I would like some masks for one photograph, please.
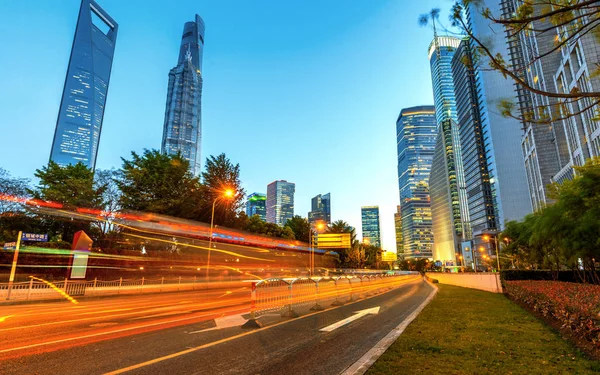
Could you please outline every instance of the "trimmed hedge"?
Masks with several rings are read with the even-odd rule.
[[[579,283],[583,282],[579,274],[575,271],[565,271],[537,270],[501,270],[501,281],[522,280],[554,281],[571,282]],[[600,272],[596,273],[600,276]]]

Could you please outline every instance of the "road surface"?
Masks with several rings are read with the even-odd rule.
[[[403,285],[388,292],[320,312],[312,312],[295,319],[284,319],[277,316],[264,317],[271,322],[262,329],[248,330],[240,329],[241,315],[249,311],[248,289],[172,293],[156,295],[131,296],[86,301],[76,305],[65,303],[47,303],[32,305],[3,306],[0,318],[0,373],[5,374],[185,374],[337,374],[349,367],[417,308],[432,291],[432,287],[420,279]]]

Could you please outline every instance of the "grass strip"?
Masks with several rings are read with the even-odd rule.
[[[400,337],[376,362],[366,374],[489,374],[600,374],[600,362],[589,359],[553,330],[528,312],[501,295],[477,290],[439,284],[439,291],[437,295]]]

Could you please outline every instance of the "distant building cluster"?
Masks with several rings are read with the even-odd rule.
[[[594,119],[593,108],[585,111],[569,108],[573,116],[550,124],[534,119],[520,120],[502,115],[497,108],[498,103],[508,98],[517,102],[522,113],[536,113],[531,109],[549,107],[556,103],[546,96],[528,91],[489,67],[489,62],[475,51],[475,42],[468,37],[461,38],[435,34],[428,50],[433,89],[434,105],[402,109],[396,124],[400,206],[394,215],[398,256],[405,258],[429,258],[444,267],[455,269],[459,266],[481,268],[483,256],[494,256],[492,243],[489,239],[501,231],[506,221],[517,220],[549,203],[547,187],[551,182],[559,182],[572,178],[575,166],[583,165],[588,158],[600,155],[600,125]],[[568,93],[575,87],[596,91],[600,88],[600,78],[589,74],[600,58],[600,44],[589,34],[561,47],[560,53],[546,53],[555,47],[555,41],[568,35],[567,27],[552,27],[546,17],[533,24],[536,29],[548,28],[553,31],[539,38],[527,30],[508,32],[500,24],[494,24],[480,12],[486,8],[495,19],[509,18],[523,4],[522,0],[484,0],[481,4],[472,3],[465,9],[469,30],[477,39],[495,47],[493,51],[517,68],[521,67],[528,84],[541,90]],[[532,56],[543,56],[532,66],[525,66]],[[577,104],[566,102],[562,105],[573,106]]]

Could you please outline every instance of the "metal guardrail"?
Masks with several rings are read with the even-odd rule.
[[[392,275],[370,273],[327,277],[271,278],[252,283],[252,299],[255,315],[279,311],[290,316],[294,315],[294,308],[311,304],[313,310],[320,310],[324,301],[331,300],[334,304],[340,304],[379,292],[383,288],[392,280],[418,275],[417,272]],[[126,294],[155,293],[171,291],[197,290],[230,286],[244,283],[241,279],[233,277],[222,277],[208,283],[202,278],[193,277],[159,278],[142,278],[140,279],[127,279],[75,281],[66,279],[58,282],[48,283],[32,279],[27,282],[14,282],[10,294],[10,301],[29,300],[60,299],[63,292],[73,297],[88,296],[104,296]],[[9,283],[0,283],[0,303],[7,300]]]
[[[201,278],[184,278],[180,277],[174,278],[147,278],[143,277],[139,279],[125,279],[121,278],[113,280],[98,280],[78,281],[66,279],[58,282],[48,283],[32,279],[27,282],[14,282],[10,292],[10,301],[21,300],[37,300],[62,298],[59,290],[73,297],[82,296],[101,296],[127,294],[154,293],[172,291],[197,290],[223,287],[232,283],[241,283],[242,279],[224,278],[213,281],[209,285]],[[0,283],[0,302],[7,300],[9,283]]]
[[[250,321],[255,321],[258,317],[272,313],[278,313],[283,316],[292,317],[298,316],[295,309],[301,306],[312,305],[311,310],[319,310],[324,309],[321,305],[327,301],[334,306],[339,305],[372,295],[400,285],[400,281],[420,278],[419,272],[413,272],[400,275],[370,274],[352,276],[324,277],[309,278],[305,277],[290,279],[275,278],[252,282],[251,295],[251,312]]]

